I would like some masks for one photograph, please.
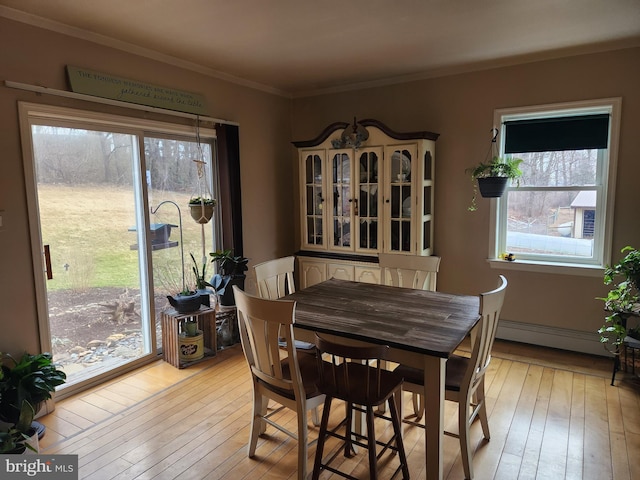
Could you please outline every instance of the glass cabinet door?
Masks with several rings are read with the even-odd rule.
[[[389,176],[387,184],[388,190],[386,201],[387,205],[388,221],[387,240],[384,251],[408,253],[413,251],[412,224],[412,211],[414,195],[412,177],[412,169],[416,152],[416,148],[403,147],[396,149],[392,149],[387,153],[388,165],[386,171]]]
[[[356,250],[363,252],[377,252],[379,243],[380,232],[379,211],[382,192],[379,191],[379,172],[381,172],[381,149],[356,151],[356,166],[357,170],[355,204],[355,217],[358,224]]]
[[[332,249],[352,249],[352,217],[357,207],[355,202],[351,193],[351,151],[345,151],[341,150],[330,154],[330,184],[329,193],[331,196],[331,206],[329,218],[331,231],[332,235],[330,244]]]
[[[317,152],[303,152],[302,171],[304,182],[303,202],[305,210],[303,230],[303,243],[308,247],[317,247],[324,246],[323,209],[324,202],[323,191],[323,157]]]

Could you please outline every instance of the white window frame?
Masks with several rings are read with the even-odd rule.
[[[598,191],[597,200],[596,231],[594,241],[594,258],[587,261],[566,256],[566,261],[550,257],[541,257],[537,259],[526,259],[518,258],[512,263],[499,258],[506,243],[506,224],[507,218],[506,192],[504,199],[492,199],[488,261],[492,268],[590,276],[601,276],[606,265],[610,263],[614,214],[614,205],[620,122],[621,97],[582,101],[494,110],[494,125],[500,125],[500,155],[504,154],[505,127],[504,122],[511,120],[605,113],[610,114],[608,158],[599,157],[597,178],[600,182],[596,189]],[[517,186],[509,186],[508,189],[515,190]]]

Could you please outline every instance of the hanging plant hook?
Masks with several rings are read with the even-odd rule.
[[[178,212],[179,221],[180,241],[181,258],[182,270],[182,291],[185,292],[186,290],[185,274],[184,257],[183,236],[183,232],[181,215],[181,211],[178,205],[173,201],[169,200],[165,200],[158,204],[154,211],[151,205],[150,210],[151,214],[155,214],[162,205],[168,203],[173,204],[177,208]]]

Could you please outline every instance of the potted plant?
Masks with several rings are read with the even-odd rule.
[[[213,215],[215,207],[217,203],[215,199],[204,196],[198,196],[196,197],[192,197],[189,201],[190,214],[195,221],[201,224],[205,224],[209,222]]]
[[[8,354],[2,354],[0,359],[2,374],[0,380],[0,420],[12,425],[19,425],[21,416],[24,421],[24,414],[23,410],[25,402],[29,404],[34,412],[32,418],[37,414],[44,402],[52,397],[56,387],[63,384],[66,380],[66,374],[54,364],[50,353],[43,353],[35,355],[26,353],[18,360]],[[44,426],[37,424],[40,437],[44,431]]]
[[[640,340],[640,330],[639,326],[627,327],[627,320],[633,316],[640,316],[640,252],[629,245],[620,251],[627,254],[619,262],[605,269],[604,280],[605,285],[613,285],[615,280],[620,279],[613,287],[604,298],[598,298],[605,302],[605,310],[610,314],[605,317],[605,322],[598,332],[601,336],[601,341],[610,352],[617,353],[619,345],[624,341],[627,336]]]
[[[206,273],[207,261],[203,262],[201,269],[197,261],[192,253],[189,253],[193,263],[192,268],[194,275],[197,292],[200,294],[203,305],[210,306],[210,294],[212,292],[208,289],[209,287],[214,288],[213,285],[206,280]],[[215,294],[215,288],[214,291]]]
[[[23,400],[17,424],[7,424],[8,426],[0,430],[0,454],[23,454],[28,449],[38,454],[38,434],[37,430],[33,425],[33,419],[35,415],[33,406],[28,401]],[[0,380],[2,379],[1,372],[0,373]]]
[[[469,210],[473,211],[477,209],[476,201],[478,190],[483,198],[496,198],[502,196],[509,180],[515,180],[518,186],[522,172],[519,167],[523,160],[518,158],[493,156],[490,162],[482,162],[474,167],[471,167],[465,170],[470,176],[473,183],[473,193],[472,202]]]
[[[176,311],[181,314],[193,312],[199,310],[202,303],[201,294],[187,287],[176,295],[167,295],[167,298],[170,304]]]
[[[220,292],[220,305],[225,306],[235,306],[232,285],[237,285],[239,288],[244,289],[244,282],[246,275],[244,272],[248,270],[248,258],[240,256],[234,256],[231,249],[210,253],[213,262],[217,263],[217,273],[212,279],[211,283],[215,285],[223,285],[223,289]]]

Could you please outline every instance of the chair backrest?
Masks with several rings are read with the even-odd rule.
[[[421,256],[397,254],[387,254],[379,253],[379,263],[381,270],[381,282],[384,284],[400,287],[436,291],[437,274],[441,258],[437,256]]]
[[[385,345],[369,345],[359,346],[349,345],[333,342],[321,337],[315,334],[315,342],[318,353],[319,387],[322,392],[335,398],[339,398],[350,402],[365,405],[378,400],[381,394],[382,382],[382,364],[379,360],[384,358],[389,347]]]
[[[271,387],[288,393],[296,398],[304,398],[304,391],[297,356],[293,348],[294,342],[293,328],[295,305],[293,301],[263,299],[247,294],[236,286],[233,287],[238,315],[238,321],[242,346],[244,353],[253,375],[266,384]],[[289,375],[283,374],[283,364],[280,357],[281,349],[278,342],[279,336],[283,336],[287,344]]]
[[[264,262],[254,266],[259,297],[266,299],[277,299],[295,291],[294,279],[293,274],[294,270],[295,256],[289,256]]]
[[[491,357],[491,352],[495,338],[499,319],[504,300],[508,282],[504,276],[500,274],[499,286],[494,290],[479,295],[480,301],[480,312],[481,318],[476,331],[472,338],[472,346],[471,359],[468,371],[467,371],[462,385],[469,385],[472,393],[482,379],[490,363]]]

